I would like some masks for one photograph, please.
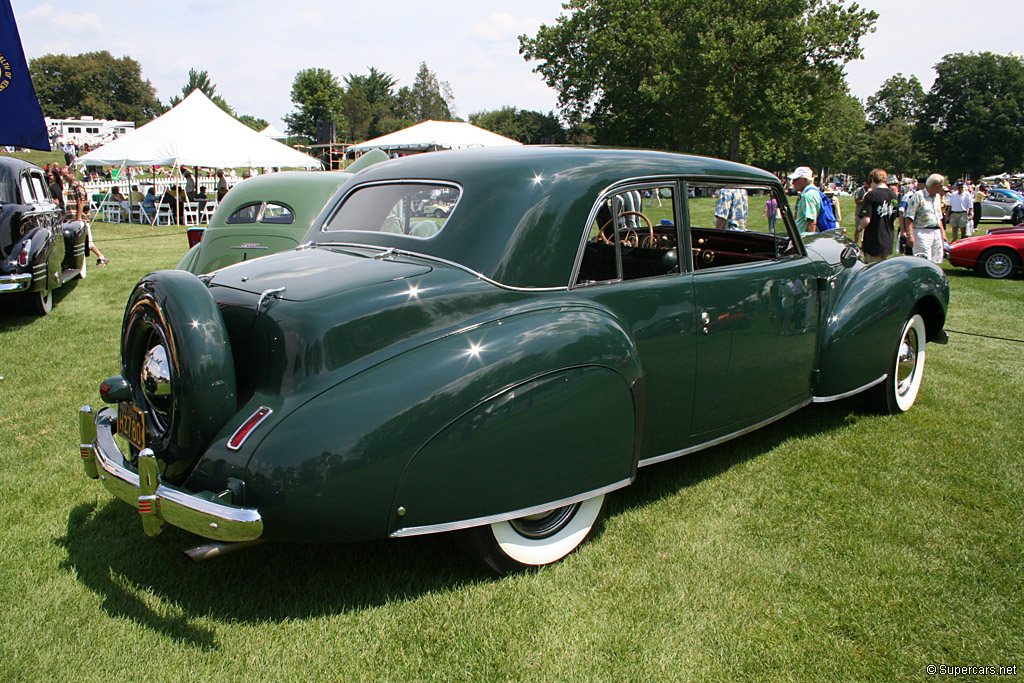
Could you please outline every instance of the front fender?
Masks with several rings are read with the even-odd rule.
[[[183,270],[197,274],[194,268],[198,257],[198,253],[202,243],[200,242],[189,249],[174,268],[178,270]]]
[[[886,376],[902,326],[913,310],[918,309],[925,319],[928,340],[934,339],[942,331],[949,299],[948,279],[939,267],[923,259],[915,257],[895,257],[876,264],[860,265],[847,274],[839,291],[833,298],[825,319],[819,358],[819,376],[814,392],[816,400],[827,400],[856,392]]]
[[[335,541],[380,538],[399,526],[398,505],[407,508],[401,526],[420,526],[499,513],[586,490],[596,482],[607,485],[629,477],[634,466],[634,430],[631,386],[640,376],[640,365],[629,339],[611,320],[590,308],[541,309],[486,323],[434,340],[377,365],[329,389],[283,418],[256,448],[248,465],[251,495],[246,503],[258,506],[266,522],[264,538]],[[558,433],[580,435],[589,453],[570,452],[564,436],[551,443]],[[470,442],[458,445],[451,443],[452,435],[468,435]],[[404,501],[395,499],[399,487]]]

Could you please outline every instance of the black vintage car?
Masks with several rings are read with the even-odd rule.
[[[0,157],[0,295],[18,294],[20,297],[0,296],[0,308],[6,309],[14,298],[26,299],[41,316],[49,313],[53,304],[52,291],[77,276],[85,278],[88,241],[86,224],[80,221],[64,222],[61,209],[52,197],[42,169],[30,163],[12,157]]]

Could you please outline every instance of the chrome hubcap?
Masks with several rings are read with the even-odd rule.
[[[171,404],[171,384],[170,371],[166,349],[163,345],[156,345],[146,352],[140,373],[140,381],[145,398],[150,408],[149,412],[155,419],[157,428],[163,429],[170,414]]]
[[[527,538],[539,539],[553,535],[562,529],[572,520],[581,505],[577,503],[546,512],[511,520],[509,524],[519,534]]]
[[[1003,254],[998,254],[989,258],[986,263],[986,270],[991,277],[997,278],[1004,277],[1011,270],[1011,264],[1009,258]]]
[[[910,328],[907,332],[900,346],[897,368],[897,390],[900,395],[904,395],[908,390],[912,384],[917,362],[917,351],[918,343],[917,332],[914,328]]]

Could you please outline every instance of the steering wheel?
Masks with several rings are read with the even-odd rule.
[[[619,214],[620,219],[623,216],[632,215],[641,217],[647,225],[649,235],[645,238],[644,245],[647,248],[652,248],[657,244],[655,236],[652,222],[644,213],[637,211],[624,211]],[[623,242],[628,246],[639,246],[639,242],[637,232],[631,228],[626,228],[627,239]],[[613,244],[613,240],[609,237],[605,235],[605,230],[614,222],[614,217],[610,219],[601,227],[597,236],[600,240],[608,244]]]

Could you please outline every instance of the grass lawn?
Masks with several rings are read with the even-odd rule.
[[[866,414],[856,401],[811,406],[769,427],[715,448],[641,470],[634,485],[611,496],[604,521],[593,540],[558,565],[499,581],[464,558],[446,536],[326,546],[264,545],[196,566],[179,553],[199,539],[172,527],[154,539],[144,536],[136,513],[83,475],[77,452],[77,408],[99,402],[97,384],[118,370],[120,325],[125,301],[136,280],[148,271],[174,266],[187,247],[183,229],[96,224],[93,235],[112,263],[103,269],[90,264],[88,278],[57,291],[53,314],[41,319],[0,308],[0,648],[0,680],[537,681],[875,681],[952,679],[925,675],[926,665],[1017,665],[1024,676],[1024,417],[1024,344],[952,333],[948,346],[929,345],[925,380],[916,407],[900,418]],[[1024,280],[995,282],[950,269],[952,297],[948,329],[1024,340]]]

